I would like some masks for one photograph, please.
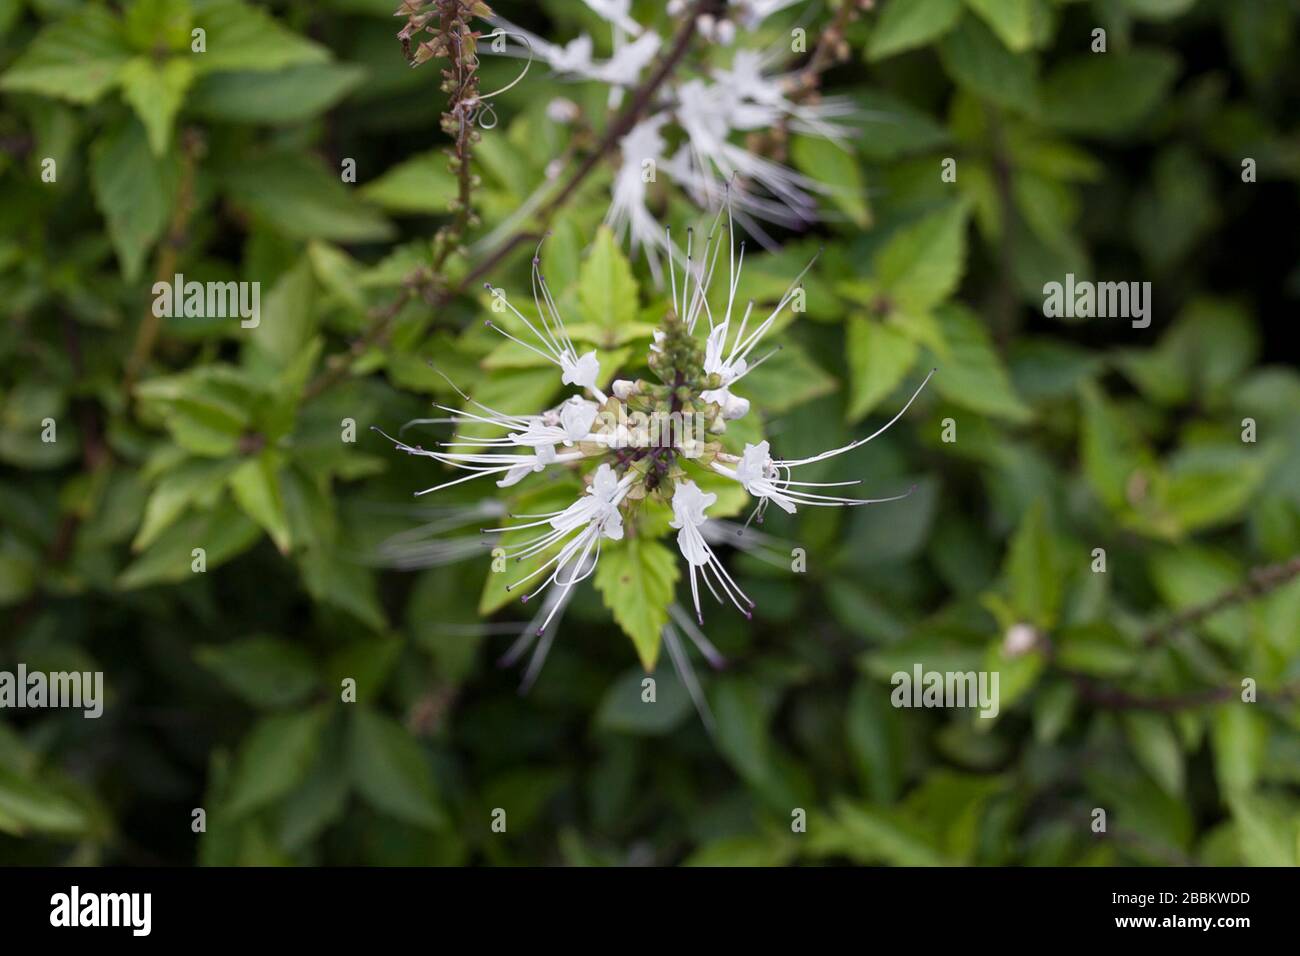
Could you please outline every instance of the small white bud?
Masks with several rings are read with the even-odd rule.
[[[1038,639],[1037,633],[1032,626],[1022,623],[1018,623],[1009,628],[1004,637],[1003,648],[1004,654],[1009,657],[1014,657],[1022,655],[1034,649]]]

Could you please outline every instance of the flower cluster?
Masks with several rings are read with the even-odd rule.
[[[708,488],[737,484],[756,502],[752,516],[760,519],[770,504],[790,514],[802,507],[847,507],[900,499],[903,495],[878,499],[849,497],[841,490],[860,481],[815,482],[796,477],[800,468],[843,455],[865,444],[899,419],[919,393],[925,381],[891,421],[871,435],[807,458],[776,458],[768,441],[746,443],[740,455],[727,451],[722,440],[728,424],[749,414],[750,401],[734,391],[773,351],[754,356],[799,289],[806,267],[771,308],[759,309],[752,299],[741,309],[737,299],[746,248],[733,242],[730,216],[724,229],[717,219],[698,257],[693,235],[688,235],[682,267],[669,258],[671,304],[654,336],[645,361],[654,378],[616,379],[605,388],[596,351],[579,352],[568,332],[536,255],[532,263],[534,314],[531,318],[493,289],[493,300],[504,301],[518,324],[519,336],[493,321],[489,326],[558,367],[563,383],[581,390],[555,407],[536,414],[516,415],[501,413],[461,393],[463,407],[436,405],[453,425],[492,426],[495,437],[455,437],[430,449],[391,438],[398,449],[467,472],[419,492],[419,496],[487,476],[505,489],[548,469],[570,469],[584,475],[584,489],[565,507],[542,513],[510,516],[513,522],[483,532],[495,542],[508,533],[513,543],[494,552],[524,566],[526,573],[508,587],[528,601],[547,591],[541,612],[510,654],[513,659],[561,613],[575,585],[594,575],[603,548],[624,538],[642,503],[654,502],[671,510],[670,526],[687,567],[694,621],[674,611],[675,622],[712,661],[715,653],[697,628],[704,623],[700,588],[748,617],[755,603],[724,566],[715,547],[726,538],[707,514],[719,496]],[[724,260],[728,278],[720,294],[709,295],[713,277]],[[675,662],[681,650],[671,624],[663,634]],[[533,675],[552,637],[545,636],[529,672]]]
[[[645,248],[657,281],[660,277],[660,254],[669,249],[647,205],[649,185],[662,173],[701,208],[713,210],[728,193],[737,218],[759,241],[771,244],[759,221],[799,229],[818,220],[817,194],[828,192],[828,187],[737,140],[744,137],[764,137],[791,131],[842,141],[853,133],[838,121],[856,112],[846,98],[820,97],[808,72],[781,72],[782,50],[735,47],[728,66],[672,75],[657,91],[649,113],[622,137],[607,220],[634,249]],[[563,45],[551,43],[498,17],[493,20],[503,32],[495,51],[540,58],[560,76],[608,84],[611,107],[638,83],[667,42],[660,34],[630,17],[630,0],[584,0],[587,5],[611,25],[614,52],[607,61],[594,58],[592,37],[583,34]],[[748,35],[773,14],[803,0],[746,0],[731,6],[732,20],[705,14],[696,19],[697,28],[711,43],[726,46]],[[684,14],[685,5],[675,0],[667,10],[674,17]],[[572,108],[552,115],[572,115]]]

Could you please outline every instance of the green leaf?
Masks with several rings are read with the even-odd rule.
[[[249,331],[247,341],[256,352],[272,360],[276,370],[286,367],[303,352],[307,342],[316,334],[319,318],[318,311],[315,307],[315,285],[311,261],[304,255],[291,269],[282,274],[261,304],[258,325]]]
[[[193,575],[193,548],[204,548],[206,567],[208,572],[255,544],[261,537],[261,530],[228,502],[223,502],[211,511],[190,514],[161,533],[153,544],[118,577],[117,587],[126,590],[167,582],[182,581]]]
[[[412,157],[386,171],[382,176],[362,188],[362,196],[395,213],[444,215],[449,212],[449,204],[457,196],[458,182],[448,168],[448,158],[445,151],[438,149]],[[556,293],[566,288],[557,283]],[[548,276],[549,281],[558,280]]]
[[[845,417],[849,423],[855,423],[867,415],[899,385],[915,363],[920,350],[911,339],[890,327],[864,317],[849,319],[846,347],[846,360],[849,366],[851,388]]]
[[[125,278],[130,282],[139,276],[147,252],[165,229],[179,180],[179,168],[174,156],[158,157],[151,150],[145,129],[139,122],[130,121],[105,132],[91,147],[91,178],[96,204],[107,221],[109,237],[117,254]]]
[[[946,69],[959,86],[997,105],[1027,113],[1034,113],[1038,104],[1037,73],[1036,61],[1030,54],[1010,52],[979,19],[967,12],[962,18],[958,27],[944,37],[940,45],[940,54]]]
[[[695,850],[681,865],[693,867],[778,867],[787,865],[796,852],[792,839],[754,835],[735,835],[712,840]]]
[[[393,818],[427,829],[440,829],[446,825],[446,818],[438,802],[433,776],[423,750],[407,731],[390,718],[367,708],[358,708],[352,717],[349,762],[353,787],[372,806]]]
[[[1137,711],[1124,713],[1123,725],[1126,735],[1137,759],[1152,776],[1165,792],[1174,797],[1181,797],[1184,789],[1185,771],[1182,749],[1169,719],[1162,714]]]
[[[632,641],[646,671],[654,670],[659,652],[662,626],[668,622],[667,607],[673,600],[678,571],[675,553],[660,542],[637,537],[624,540],[621,546],[607,547],[603,552],[594,577],[595,587],[602,593],[605,604],[613,613],[615,619]]]
[[[606,226],[601,226],[586,260],[581,266],[579,282],[579,299],[585,320],[607,329],[617,330],[636,321],[638,309],[638,289],[628,261],[621,250],[611,230]]]
[[[834,203],[858,227],[867,228],[871,218],[863,176],[853,152],[845,145],[823,137],[795,135],[791,144],[791,154],[795,167],[808,176],[825,184]]]
[[[302,239],[316,238],[341,242],[368,242],[391,238],[392,228],[386,220],[343,185],[337,173],[332,173],[304,155],[279,152],[253,159],[243,159],[226,173],[227,186],[232,196],[287,236]]]
[[[1242,857],[1249,866],[1294,867],[1300,860],[1300,835],[1294,803],[1284,804],[1278,799],[1263,795],[1243,792],[1229,794],[1227,801],[1234,821]]]
[[[1036,34],[1035,21],[1045,15],[1038,0],[965,0],[966,5],[976,13],[991,27],[1003,44],[1013,51],[1021,52],[1032,47]]]
[[[184,101],[186,93],[194,77],[194,66],[187,60],[173,57],[159,63],[149,57],[139,56],[130,61],[122,70],[120,77],[124,97],[145,125],[151,150],[159,157],[167,152],[171,137],[173,122]]]
[[[835,806],[835,816],[841,828],[840,833],[844,842],[841,849],[859,862],[887,863],[898,866],[945,866],[950,862],[929,843],[922,827],[907,818],[898,811],[840,800]]]
[[[227,644],[201,646],[194,651],[196,659],[215,674],[223,684],[255,707],[273,709],[291,706],[304,700],[318,684],[317,672],[309,655],[298,645],[275,638],[262,636],[235,641]]]
[[[262,808],[284,796],[302,782],[315,758],[328,712],[321,707],[308,710],[265,717],[258,721],[243,742],[235,768],[229,793],[221,814],[230,818],[239,818]]]
[[[821,396],[833,392],[837,385],[837,380],[818,365],[797,342],[787,341],[778,352],[748,373],[739,388],[740,393],[751,398],[756,408],[773,413],[783,413]]]
[[[880,13],[872,32],[867,47],[868,59],[875,61],[925,45],[946,34],[957,22],[962,10],[961,0],[889,0]]]
[[[1039,499],[1027,510],[1011,542],[1004,571],[1010,590],[1011,606],[1023,622],[1032,624],[1042,630],[1049,630],[1055,625],[1062,597],[1062,570],[1058,565],[1055,543],[1049,523],[1045,504]]]
[[[328,50],[290,31],[264,11],[235,0],[211,0],[200,5],[196,4],[195,23],[206,31],[206,52],[193,54],[197,69],[203,72],[234,71],[272,72],[296,65],[327,61],[330,55]]]
[[[272,450],[266,451],[240,465],[230,476],[229,484],[236,502],[246,514],[258,523],[270,536],[282,554],[287,554],[292,543],[278,474],[280,463],[280,454]]]
[[[876,276],[884,293],[894,307],[905,312],[921,313],[944,301],[955,291],[963,273],[966,246],[965,239],[969,206],[964,203],[954,203],[896,231],[876,256]]]
[[[1135,471],[1153,466],[1152,457],[1131,426],[1106,399],[1100,389],[1088,381],[1080,386],[1083,420],[1080,438],[1080,456],[1083,462],[1084,473],[1097,496],[1110,510],[1121,510],[1127,507],[1127,487]]]
[[[1258,704],[1234,700],[1216,708],[1211,719],[1210,736],[1215,765],[1215,771],[1221,794],[1228,799],[1247,793],[1254,787],[1263,765],[1267,746],[1268,728],[1265,717],[1257,711]]]
[[[219,499],[228,476],[240,463],[234,459],[188,459],[161,477],[152,492],[147,502],[142,523],[132,543],[132,550],[140,551],[146,548],[188,508],[193,505],[202,510],[214,507]]]
[[[49,785],[24,777],[5,767],[0,765],[0,831],[18,837],[23,837],[33,832],[63,838],[68,838],[84,834],[92,826],[87,811],[70,798]]]
[[[283,125],[300,123],[314,118],[340,103],[366,79],[367,71],[359,66],[324,63],[310,63],[271,73],[220,73],[203,75],[192,89],[187,100],[187,111],[202,118],[225,123]]]
[[[846,738],[857,767],[859,777],[872,800],[882,804],[892,802],[901,793],[904,771],[903,739],[900,733],[898,711],[890,706],[881,687],[862,677],[855,683],[845,715]]]
[[[1169,92],[1179,72],[1179,62],[1175,56],[1165,51],[1135,50],[1124,53],[1082,54],[1062,62],[1044,79],[1042,117],[1049,126],[1068,132],[1087,135],[1115,135],[1131,131],[1156,108]]]
[[[649,679],[642,670],[634,668],[620,676],[607,690],[596,715],[596,725],[605,730],[627,734],[653,736],[666,734],[678,727],[691,711],[691,699],[673,670],[666,669],[655,676],[655,700],[651,702],[643,701],[642,681]]]
[[[0,88],[10,92],[27,92],[66,99],[78,103],[92,103],[117,84],[121,71],[131,57],[120,23],[105,7],[84,4],[73,16],[44,28],[26,50],[0,79]]]
[[[191,39],[192,18],[190,0],[130,0],[125,13],[125,33],[133,48],[139,51],[152,54],[160,54],[165,51],[189,50]]]
[[[1228,3],[1220,6],[1229,48],[1240,69],[1253,84],[1264,84],[1283,67],[1294,39],[1296,20],[1296,10],[1290,0],[1256,0],[1250,3]]]
[[[301,563],[304,585],[316,600],[347,612],[374,630],[382,630],[386,625],[385,613],[379,601],[374,574],[371,570],[334,548],[308,551],[303,557]]]
[[[1025,422],[1033,415],[1015,391],[1004,367],[979,319],[964,306],[941,306],[936,312],[948,349],[948,356],[941,360],[934,379],[935,388],[948,400],[979,413],[1006,419],[1013,422]]]

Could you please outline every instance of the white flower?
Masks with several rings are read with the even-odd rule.
[[[648,158],[699,207],[719,208],[730,185],[737,217],[755,237],[769,247],[776,245],[757,223],[770,222],[789,228],[803,228],[818,220],[818,195],[831,192],[831,187],[779,163],[755,154],[732,140],[733,134],[767,130],[783,125],[804,134],[842,140],[854,131],[834,121],[857,111],[850,99],[822,96],[806,103],[792,96],[802,88],[798,74],[780,73],[779,54],[739,48],[728,66],[681,82],[671,77],[660,86],[650,113],[621,140],[622,162],[615,176],[607,220],[622,237],[630,235],[632,249],[645,248],[656,284],[661,280],[657,255],[659,238],[646,207],[642,163]],[[496,17],[494,21],[562,76],[604,83],[610,87],[609,106],[616,109],[626,91],[634,87],[665,44],[661,35],[631,19],[629,0],[585,0],[612,27],[613,54],[608,61],[595,61],[591,37],[584,35],[560,47]],[[735,40],[737,22],[751,32],[769,16],[798,0],[745,0],[729,6],[736,19],[703,14],[696,20],[699,31],[711,41],[728,46]],[[680,129],[682,144],[666,157],[664,130],[670,123]],[[671,5],[669,17],[678,18],[685,14],[685,5]],[[524,55],[518,46],[505,49],[511,55]]]
[[[691,588],[697,619],[702,625],[697,578],[697,569],[709,590],[721,604],[722,600],[709,577],[710,570],[719,586],[736,607],[749,618],[753,603],[736,584],[705,541],[700,529],[706,520],[705,509],[716,502],[717,494],[702,492],[694,482],[688,479],[677,482],[672,498],[673,518],[669,526],[678,530],[677,543],[688,564]]]
[[[756,29],[770,16],[803,0],[733,0],[729,8],[736,14],[741,25],[748,30]]]
[[[657,165],[661,161],[665,143],[660,131],[669,118],[661,114],[638,123],[620,142],[621,162],[615,175],[611,203],[605,219],[621,239],[630,234],[630,245],[633,250],[644,246],[657,283],[659,279],[660,270],[656,248],[663,244],[662,234],[658,224],[646,206],[647,184],[644,175],[646,161]]]
[[[551,529],[530,540],[506,549],[506,555],[518,561],[537,555],[563,542],[558,552],[524,577],[507,586],[507,590],[513,590],[554,565],[554,569],[539,587],[523,597],[525,602],[552,584],[565,592],[592,574],[599,559],[601,539],[620,540],[624,533],[619,505],[637,476],[631,470],[620,480],[609,463],[601,463],[585,493],[563,510],[537,516],[537,520],[522,524],[503,527],[494,531],[503,532],[546,526]],[[538,628],[538,633],[544,631],[550,620],[549,615]]]
[[[624,30],[634,36],[640,35],[642,26],[630,17],[631,0],[584,0],[585,4],[594,12],[617,28]]]
[[[560,367],[564,384],[580,386],[590,392],[600,404],[606,402],[606,396],[598,386],[600,370],[596,352],[592,350],[580,355],[566,330],[557,305],[540,270],[540,256],[535,254],[532,263],[532,275],[534,302],[540,318],[536,325],[521,313],[504,295],[485,283],[485,287],[532,333],[538,344],[534,345],[524,341],[489,320],[486,324],[517,344]]]

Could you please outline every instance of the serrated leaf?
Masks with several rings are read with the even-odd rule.
[[[126,41],[120,22],[104,7],[89,5],[78,10],[74,16],[44,28],[27,49],[0,79],[0,88],[12,92],[27,92],[62,98],[78,103],[93,103],[117,83],[122,69],[131,58],[132,52]]]
[[[148,57],[141,56],[133,59],[122,70],[120,76],[123,96],[145,125],[151,150],[159,157],[168,151],[174,119],[181,107],[194,76],[194,69],[190,61],[175,57],[158,62]]]
[[[657,662],[662,628],[668,621],[667,607],[672,602],[678,575],[676,554],[659,541],[631,538],[616,546],[606,548],[602,554],[593,580],[619,625],[632,640],[645,671],[653,671]]]
[[[585,321],[606,328],[617,330],[636,322],[638,310],[638,289],[629,264],[610,229],[605,226],[601,226],[586,259],[581,266],[579,281],[579,299]]]
[[[1023,422],[1032,418],[1032,413],[1017,394],[1001,361],[979,319],[966,308],[949,305],[935,311],[949,349],[947,357],[942,359],[934,379],[935,388],[948,400],[982,414],[1003,418],[1013,422]]]
[[[966,243],[966,226],[970,206],[964,203],[955,203],[897,230],[876,256],[875,272],[882,291],[894,307],[907,312],[921,313],[946,300],[956,289],[964,270]]]
[[[914,364],[920,350],[910,338],[887,326],[864,317],[850,318],[846,346],[846,358],[850,371],[850,392],[846,413],[847,422],[855,423],[867,415],[900,384]]]

